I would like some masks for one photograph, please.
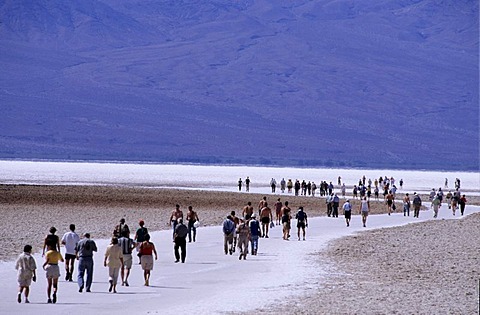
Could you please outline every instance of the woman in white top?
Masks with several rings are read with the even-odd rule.
[[[363,227],[366,227],[366,223],[370,207],[369,202],[366,197],[364,197],[360,204],[360,212],[362,216]]]

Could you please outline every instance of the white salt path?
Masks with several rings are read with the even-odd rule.
[[[126,313],[145,314],[150,313],[173,314],[194,312],[196,314],[220,314],[232,311],[246,311],[277,302],[300,292],[325,275],[326,266],[321,266],[313,254],[325,247],[328,241],[359,231],[395,226],[432,219],[432,210],[420,214],[421,218],[405,217],[401,214],[369,216],[366,228],[361,227],[361,218],[357,215],[353,216],[351,227],[347,228],[342,217],[337,219],[323,217],[310,219],[306,241],[297,241],[294,232],[290,241],[281,240],[281,227],[276,227],[271,231],[269,239],[260,239],[259,256],[248,256],[246,261],[238,261],[238,251],[232,256],[223,254],[223,237],[220,227],[201,227],[198,231],[198,242],[187,245],[187,260],[185,264],[175,264],[170,231],[155,232],[152,239],[159,253],[152,275],[150,288],[143,286],[143,274],[139,264],[134,264],[130,280],[130,287],[118,287],[118,294],[108,293],[108,275],[107,268],[103,267],[103,256],[108,240],[96,240],[99,250],[95,257],[94,283],[92,287],[92,293],[79,293],[77,283],[70,283],[60,279],[57,305],[46,304],[46,286],[45,273],[41,268],[43,261],[39,254],[35,256],[39,269],[37,282],[32,284],[31,289],[30,304],[16,303],[17,286],[14,262],[0,263],[1,286],[0,314],[67,314],[71,313],[110,314]],[[454,218],[450,210],[444,205],[437,220]],[[479,212],[480,207],[467,206],[466,213]],[[64,277],[64,265],[61,264],[62,278]]]

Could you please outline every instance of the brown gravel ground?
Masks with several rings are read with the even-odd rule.
[[[318,263],[329,268],[329,274],[317,282],[314,290],[272,308],[255,311],[256,314],[378,314],[479,314],[480,258],[480,213],[475,213],[461,220],[441,220],[410,224],[405,226],[368,231],[333,241],[326,250],[317,254]]]
[[[138,219],[144,219],[148,228],[153,231],[167,229],[168,219],[176,203],[180,204],[185,215],[187,206],[192,205],[197,212],[203,225],[219,225],[230,211],[234,210],[240,215],[244,205],[250,200],[255,209],[259,200],[265,195],[244,193],[190,190],[139,188],[108,186],[0,185],[0,248],[5,249],[0,252],[0,260],[7,260],[15,258],[26,243],[34,245],[34,251],[40,251],[43,240],[50,226],[55,226],[60,236],[67,231],[70,223],[76,224],[78,233],[90,232],[93,238],[109,238],[114,227],[123,216],[132,230],[137,228]],[[325,199],[282,194],[274,195],[268,194],[267,200],[272,208],[277,197],[284,201],[288,199],[292,210],[302,205],[310,216],[326,215]],[[371,202],[372,214],[385,213],[385,205],[381,202]],[[470,198],[469,203],[480,204],[480,198]],[[358,201],[353,200],[353,208],[358,207]],[[428,198],[423,196],[424,201]]]

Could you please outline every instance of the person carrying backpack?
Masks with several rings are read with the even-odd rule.
[[[422,203],[422,201],[419,195],[415,192],[414,195],[413,203],[414,211],[414,217],[419,218],[419,213]]]
[[[226,219],[224,221],[222,226],[224,237],[224,251],[227,256],[228,252],[231,256],[233,252],[233,241],[235,229],[235,224],[231,215],[228,215]]]
[[[134,240],[136,244],[136,247],[137,255],[139,258],[139,264],[141,264],[141,260],[140,245],[145,241],[145,237],[148,233],[148,230],[145,226],[144,228],[145,223],[144,220],[140,220],[139,222],[139,226],[140,226],[137,230],[135,234]]]

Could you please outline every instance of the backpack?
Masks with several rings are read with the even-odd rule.
[[[230,234],[234,231],[235,227],[235,225],[233,221],[227,219],[227,220],[224,221],[223,228],[223,232],[228,235],[229,234]]]
[[[305,219],[305,212],[301,211],[299,211],[296,215],[296,219],[299,221],[304,221]]]

